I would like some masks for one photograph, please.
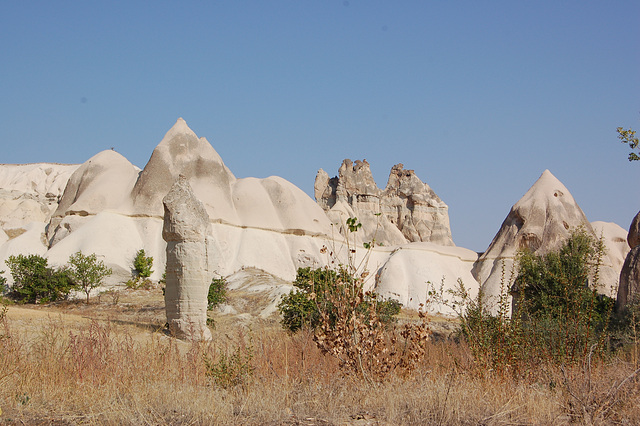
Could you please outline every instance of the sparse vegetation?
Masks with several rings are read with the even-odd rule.
[[[640,423],[640,347],[635,330],[635,316],[624,321],[628,338],[616,353],[599,344],[608,332],[605,326],[611,309],[584,284],[587,276],[593,284],[597,275],[598,244],[577,232],[559,252],[543,256],[521,253],[515,280],[520,296],[515,316],[510,317],[509,289],[515,283],[504,281],[497,309],[489,309],[485,294],[471,298],[462,281],[450,296],[457,302],[461,332],[455,339],[432,339],[425,313],[403,311],[401,322],[384,322],[379,299],[363,290],[364,272],[354,273],[349,265],[340,265],[336,271],[307,269],[299,271],[298,291],[288,295],[289,322],[278,323],[275,318],[255,322],[247,333],[246,324],[217,317],[226,325],[213,330],[213,341],[185,343],[161,334],[164,317],[161,289],[152,289],[144,300],[156,299],[155,318],[141,325],[128,300],[120,304],[88,305],[85,309],[109,309],[101,316],[110,320],[64,320],[64,306],[40,308],[63,314],[38,324],[11,315],[14,307],[0,309],[0,403],[2,419],[10,423],[230,424],[345,424],[355,422],[389,424],[592,424],[612,423],[633,424]],[[218,300],[225,283],[223,279],[211,283]],[[559,327],[562,320],[584,324]],[[581,340],[574,334],[585,332],[593,337]],[[396,305],[390,307],[389,319],[396,313]],[[133,292],[123,292],[121,298],[133,297]],[[298,324],[293,333],[288,324]]]
[[[613,316],[613,299],[597,294],[600,264],[604,248],[602,242],[587,234],[584,229],[576,229],[558,251],[541,256],[526,250],[519,252],[516,263],[516,277],[514,283],[503,281],[496,307],[491,307],[482,291],[475,299],[471,299],[463,284],[459,282],[457,291],[452,292],[460,317],[462,335],[469,346],[477,363],[493,370],[518,376],[533,374],[538,369],[564,366],[584,362],[587,357],[603,359],[610,354],[610,333]],[[513,316],[509,299],[509,291],[513,296]]]
[[[205,369],[205,375],[211,379],[214,384],[224,389],[228,389],[240,386],[244,388],[247,387],[255,369],[253,365],[253,348],[250,340],[246,343],[243,338],[238,346],[232,349],[225,348],[217,354],[211,354],[211,347],[203,354],[203,358]]]
[[[355,252],[352,248],[355,240],[351,244],[347,238],[348,259],[346,264],[338,264],[337,270],[326,268],[299,268],[294,285],[297,289],[284,296],[279,305],[283,327],[292,333],[307,328],[312,332],[315,343],[322,352],[336,358],[343,372],[356,374],[370,383],[383,381],[390,373],[409,374],[424,355],[424,348],[430,333],[424,313],[420,312],[418,323],[406,323],[401,331],[391,326],[402,305],[394,300],[383,300],[375,293],[364,289],[365,279],[369,274],[365,267],[355,267]],[[363,225],[355,218],[350,218],[345,222],[350,233],[356,233]],[[364,247],[370,251],[374,243],[365,243]]]
[[[614,358],[557,369],[536,369],[531,376],[520,378],[480,369],[466,344],[449,340],[428,340],[425,345],[425,354],[409,377],[391,373],[383,381],[370,384],[355,375],[345,375],[336,358],[324,355],[316,346],[308,329],[291,335],[274,322],[254,326],[249,336],[240,332],[244,327],[229,326],[214,331],[213,343],[185,343],[128,323],[126,312],[109,304],[109,316],[115,320],[65,320],[65,308],[58,306],[43,308],[54,314],[46,322],[23,319],[9,308],[7,337],[0,340],[0,421],[21,424],[183,424],[348,424],[352,423],[407,424],[566,424],[584,421],[585,410],[594,422],[632,424],[640,423],[640,388],[637,378],[629,378],[640,365],[634,363],[632,351],[622,352]],[[160,289],[151,292],[161,306]],[[163,317],[160,309],[156,321],[160,330]],[[84,309],[97,310],[100,306],[93,303]]]

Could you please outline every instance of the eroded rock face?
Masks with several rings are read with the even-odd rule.
[[[166,279],[165,300],[167,320],[170,330],[176,337],[197,340],[211,340],[211,334],[206,324],[207,296],[212,274],[209,270],[207,243],[207,236],[210,232],[209,217],[203,205],[195,196],[185,176],[180,176],[163,200],[164,208],[164,221],[162,235],[167,244],[166,255]]]
[[[384,190],[378,188],[372,176],[369,164],[366,160],[353,162],[346,158],[339,169],[338,176],[331,178],[322,169],[318,172],[314,187],[316,201],[327,213],[334,225],[341,229],[348,217],[357,217],[362,224],[361,239],[369,241],[374,240],[385,245],[396,245],[411,242],[430,242],[441,245],[453,246],[448,215],[448,207],[427,184],[422,182],[415,174],[413,170],[405,170],[402,164],[395,165],[391,170],[387,185]]]
[[[31,222],[48,222],[52,214],[57,208],[70,175],[80,166],[48,163],[36,163],[16,165],[0,164],[0,229],[11,239],[24,233]]]
[[[627,241],[631,249],[627,256],[621,271],[616,303],[616,307],[618,311],[622,311],[630,304],[640,302],[640,211],[634,218],[630,226]]]
[[[618,312],[626,308],[630,303],[636,303],[640,301],[640,245],[638,245],[630,250],[627,256],[620,275],[620,283],[618,289],[616,304]]]

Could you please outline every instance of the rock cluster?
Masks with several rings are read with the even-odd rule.
[[[401,163],[392,167],[385,190],[378,188],[372,176],[369,164],[366,160],[353,162],[346,158],[339,169],[337,177],[330,178],[326,172],[320,169],[317,174],[314,187],[316,201],[327,213],[332,222],[341,229],[348,217],[357,217],[363,225],[361,239],[387,245],[396,245],[411,242],[430,242],[441,245],[454,246],[449,223],[448,207],[427,184],[422,182],[415,174],[413,170],[405,170]]]
[[[177,337],[198,340],[211,340],[211,334],[207,326],[207,296],[212,276],[209,267],[207,244],[207,235],[211,232],[208,214],[203,205],[195,196],[185,176],[180,176],[163,200],[164,208],[164,222],[162,236],[167,243],[166,254],[166,275],[165,304],[168,327],[171,333]]]
[[[616,305],[618,311],[622,310],[630,304],[640,302],[640,211],[634,218],[630,226],[627,238],[628,245],[631,249],[628,253],[620,274],[620,278],[617,296]]]
[[[47,254],[51,264],[64,264],[73,252],[80,250],[102,256],[114,273],[110,278],[113,283],[126,281],[131,272],[131,261],[141,247],[155,259],[155,272],[151,279],[159,279],[163,270],[167,246],[161,236],[164,211],[162,201],[180,174],[184,175],[209,216],[212,227],[210,238],[215,249],[210,255],[211,269],[222,275],[230,275],[246,265],[259,268],[281,277],[294,279],[298,267],[321,262],[320,250],[331,233],[331,224],[325,213],[308,195],[291,183],[277,176],[265,178],[236,178],[209,142],[192,131],[183,119],[178,119],[154,150],[147,164],[142,171],[117,152],[109,150],[98,153],[75,170],[48,225],[46,235],[37,250]],[[0,263],[4,255],[0,249]]]

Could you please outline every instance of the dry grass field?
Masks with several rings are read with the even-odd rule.
[[[211,314],[216,324],[212,343],[188,343],[170,338],[163,332],[164,316],[162,293],[156,290],[125,290],[97,298],[89,305],[73,302],[44,306],[9,306],[3,312],[0,327],[0,424],[153,424],[370,425],[423,424],[445,425],[468,424],[640,424],[640,384],[637,377],[626,380],[639,366],[636,346],[608,360],[565,369],[540,367],[535,374],[519,378],[501,375],[475,365],[466,346],[451,339],[431,338],[425,359],[409,377],[393,376],[375,385],[341,371],[336,360],[319,352],[309,333],[287,334],[279,325],[277,316],[262,320],[255,316]],[[452,328],[440,319],[432,320],[434,330]],[[411,313],[403,312],[403,321],[411,320]]]

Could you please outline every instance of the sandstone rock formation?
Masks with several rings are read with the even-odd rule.
[[[211,340],[211,334],[207,326],[207,295],[213,273],[209,270],[207,238],[210,232],[209,218],[203,205],[195,196],[185,176],[180,176],[163,200],[164,208],[164,224],[162,233],[163,239],[167,242],[165,304],[167,320],[171,333],[177,337],[199,340]]]
[[[431,243],[420,242],[407,244],[394,249],[378,272],[376,278],[376,292],[386,298],[396,299],[409,309],[419,309],[421,304],[425,305],[424,309],[433,314],[437,313],[449,315],[456,315],[452,308],[443,304],[435,303],[426,304],[430,290],[443,291],[446,298],[451,298],[446,291],[458,289],[458,279],[462,281],[470,296],[475,298],[480,286],[471,273],[472,266],[478,257],[476,252],[460,247],[443,246]]]
[[[430,242],[441,245],[453,246],[448,215],[448,207],[433,191],[430,187],[416,176],[413,170],[405,170],[402,164],[395,165],[391,170],[386,188],[381,190],[374,181],[367,160],[353,162],[346,158],[339,169],[338,176],[331,179],[323,169],[318,170],[314,187],[316,201],[325,210],[335,226],[340,230],[348,217],[357,217],[363,225],[359,237],[365,241],[375,241],[384,245],[396,245],[411,242]]]
[[[582,227],[595,236],[591,225],[568,190],[549,170],[545,170],[538,180],[512,208],[489,247],[480,257],[474,266],[473,273],[487,296],[496,298],[500,293],[502,284],[508,286],[512,277],[515,256],[519,249],[529,249],[540,255],[559,249],[572,230]],[[617,271],[607,254],[602,260],[603,264],[600,271],[600,282],[607,286],[599,291],[608,294],[617,284]]]
[[[105,150],[95,155],[76,169],[69,179],[59,204],[52,217],[47,236],[50,248],[56,244],[96,215],[106,210],[119,210],[126,202],[140,172],[138,168],[133,165],[122,155],[112,150]]]
[[[618,311],[624,310],[628,305],[640,302],[640,211],[634,218],[630,226],[627,238],[628,245],[631,249],[628,253],[621,271],[616,303],[616,307]]]

